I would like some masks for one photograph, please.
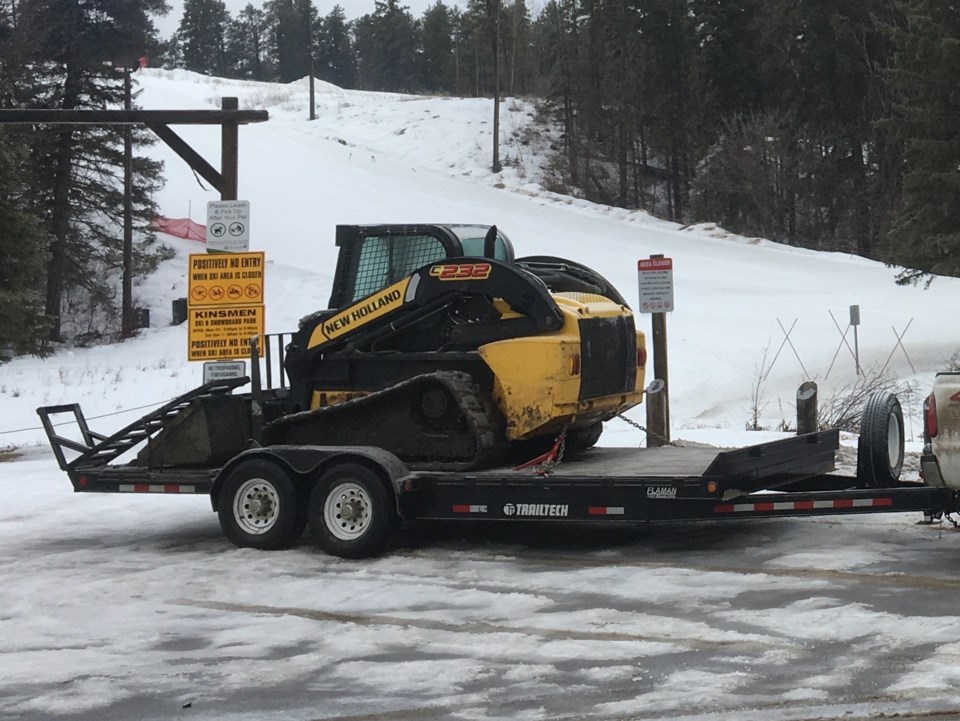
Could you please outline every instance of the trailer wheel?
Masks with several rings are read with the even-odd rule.
[[[294,482],[277,464],[257,459],[243,462],[231,471],[220,492],[218,507],[218,515],[223,532],[231,542],[240,547],[274,550],[290,547],[301,534],[304,528],[304,515]]]
[[[885,488],[897,486],[904,459],[904,424],[901,406],[895,394],[885,391],[878,391],[869,396],[864,406],[862,417],[858,448],[858,476],[869,488]]]
[[[310,528],[320,547],[329,554],[345,558],[362,558],[374,555],[380,551],[397,526],[399,519],[387,489],[375,472],[366,466],[354,463],[341,463],[327,470],[318,481],[310,497],[308,515]]]

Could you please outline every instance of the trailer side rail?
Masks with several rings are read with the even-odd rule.
[[[448,478],[421,477],[414,479],[403,499],[405,512],[409,517],[434,520],[543,521],[574,521],[642,523],[664,521],[741,519],[760,516],[783,517],[914,511],[934,514],[956,512],[959,505],[957,492],[951,489],[918,485],[881,489],[858,489],[804,492],[762,491],[742,495],[726,501],[718,488],[711,494],[704,479],[685,479],[681,481],[637,480],[631,483],[612,479],[555,483],[549,481],[520,485],[506,479],[499,483],[490,478],[481,483],[453,482]]]

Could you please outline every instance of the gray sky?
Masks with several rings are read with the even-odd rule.
[[[333,8],[337,4],[341,5],[348,19],[354,19],[374,11],[374,0],[314,0],[314,4],[321,16],[327,15]],[[176,29],[183,14],[183,0],[167,0],[172,9],[165,17],[153,19],[162,37],[166,40]],[[256,7],[262,8],[264,0],[224,0],[227,9],[234,18],[250,1]],[[403,4],[407,6],[414,17],[419,18],[428,7],[433,4],[435,0],[401,0]],[[451,6],[461,4],[450,0],[445,0],[445,4]]]

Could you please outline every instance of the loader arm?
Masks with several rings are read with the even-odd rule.
[[[382,346],[385,338],[407,332],[419,322],[441,312],[453,317],[456,331],[438,346],[432,337],[426,350],[440,350],[453,345],[474,350],[482,343],[520,335],[540,334],[558,329],[563,324],[563,315],[544,283],[534,275],[514,265],[487,258],[457,257],[426,265],[408,277],[361,299],[341,310],[316,314],[302,321],[294,344],[308,353],[329,352],[347,347],[351,349],[367,349],[376,341]]]

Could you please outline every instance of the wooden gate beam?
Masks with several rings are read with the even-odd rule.
[[[244,124],[267,121],[269,117],[267,110],[239,110],[238,98],[224,97],[221,101],[222,108],[218,110],[90,110],[26,109],[0,110],[0,124],[103,125],[142,125],[150,129],[196,172],[219,191],[222,200],[235,200],[237,196],[238,162],[238,126]],[[217,170],[168,126],[175,125],[221,125],[221,171]]]

